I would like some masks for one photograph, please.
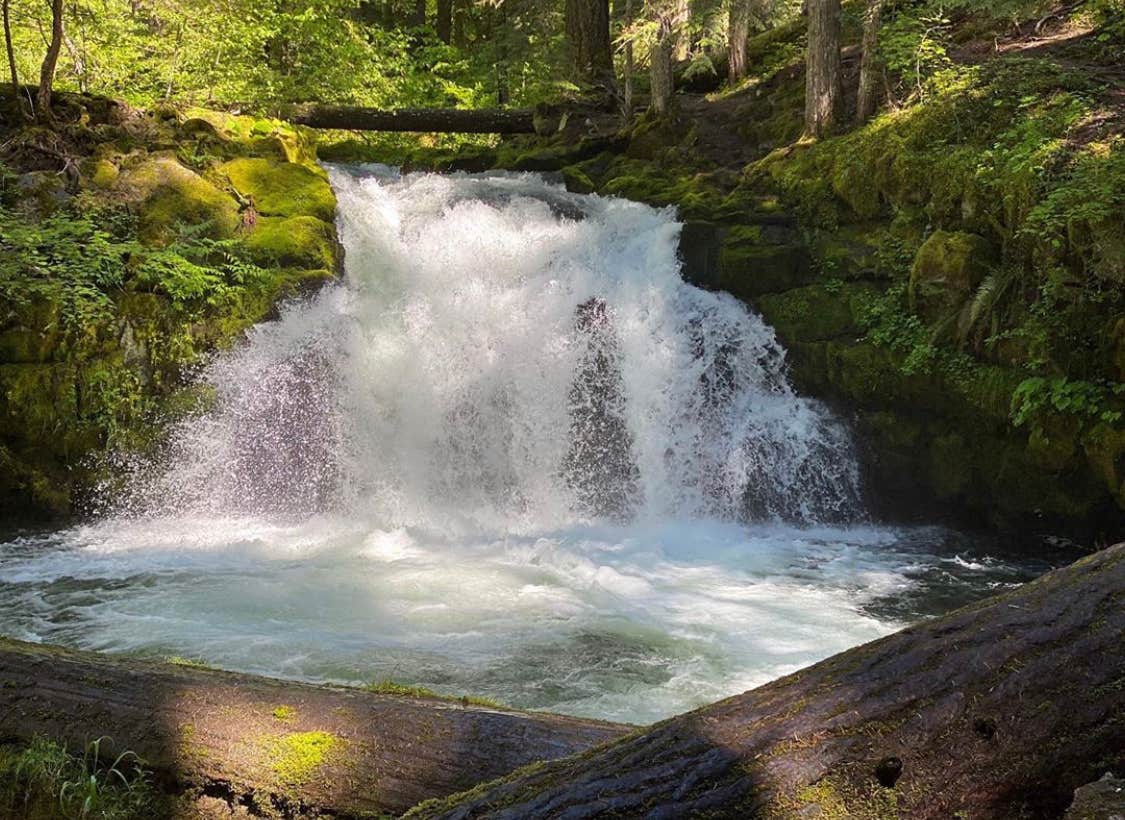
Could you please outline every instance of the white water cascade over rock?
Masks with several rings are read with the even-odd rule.
[[[279,320],[256,327],[244,346],[214,358],[199,379],[215,396],[209,409],[176,425],[158,459],[132,466],[128,490],[94,523],[0,543],[0,616],[13,636],[99,649],[198,658],[214,665],[284,676],[355,683],[391,678],[452,693],[471,692],[521,706],[643,722],[732,694],[889,631],[908,620],[1026,577],[1018,567],[937,550],[953,536],[935,529],[892,529],[865,524],[850,434],[821,404],[795,394],[785,378],[785,355],[769,327],[734,298],[689,287],[680,279],[675,213],[621,200],[575,195],[534,176],[401,175],[384,167],[331,170],[346,256],[346,281],[284,308]]]
[[[287,312],[281,322],[260,328],[247,348],[217,362],[205,377],[219,391],[216,411],[179,429],[157,499],[183,510],[304,513],[353,505],[398,525],[475,532],[535,532],[567,525],[577,519],[654,520],[699,517],[774,519],[798,523],[837,522],[859,518],[857,471],[847,432],[818,404],[795,395],[784,375],[784,353],[770,328],[733,298],[696,289],[682,282],[676,252],[679,227],[673,213],[622,200],[573,195],[529,175],[479,178],[430,175],[334,171],[349,282]]]

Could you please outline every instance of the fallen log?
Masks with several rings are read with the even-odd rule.
[[[38,734],[64,743],[80,755],[87,742],[109,735],[115,754],[126,749],[139,753],[165,790],[220,797],[232,805],[285,814],[294,812],[352,817],[401,812],[425,799],[460,791],[535,761],[571,755],[623,734],[629,727],[595,721],[490,708],[454,701],[381,694],[353,688],[318,686],[160,662],[139,660],[0,639],[0,741],[26,743]]]
[[[849,651],[760,688],[676,718],[579,757],[538,766],[447,800],[423,804],[406,816],[413,818],[643,817],[652,819],[697,816],[743,818],[1059,818],[1076,788],[1110,771],[1125,772],[1125,545],[1117,545],[1006,594]]]
[[[548,133],[552,130],[547,120],[540,120],[532,109],[418,109],[384,110],[352,106],[305,104],[288,107],[281,117],[295,124],[318,129],[360,130],[406,132],[477,133],[514,134]]]

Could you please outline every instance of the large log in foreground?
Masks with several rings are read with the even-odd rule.
[[[536,767],[463,795],[417,807],[408,818],[481,818],[693,817],[768,818],[1060,818],[1076,788],[1111,770],[1125,771],[1125,545],[1119,545],[1052,573],[1020,589],[841,654],[784,679],[677,718],[580,757]]]
[[[387,110],[350,106],[306,104],[293,106],[283,112],[283,118],[293,123],[317,129],[361,130],[398,132],[527,134],[536,133],[536,115],[532,109],[419,109]]]
[[[28,742],[37,734],[65,742],[80,754],[86,743],[104,735],[112,738],[113,755],[128,748],[143,757],[166,789],[206,795],[271,815],[320,812],[347,817],[399,813],[425,799],[446,795],[503,775],[531,762],[574,754],[624,733],[629,727],[552,715],[513,712],[433,699],[376,694],[359,689],[318,686],[0,639],[0,741]]]

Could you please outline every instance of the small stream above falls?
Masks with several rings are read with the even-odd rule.
[[[744,690],[843,649],[1035,576],[1045,565],[1000,557],[988,542],[934,527],[894,528],[868,521],[849,430],[825,408],[794,393],[785,376],[785,354],[770,328],[734,298],[684,284],[676,254],[679,226],[672,212],[622,200],[571,194],[532,175],[409,175],[369,166],[333,169],[347,281],[284,308],[279,321],[257,327],[246,345],[214,359],[199,376],[216,394],[213,408],[177,424],[158,460],[128,464],[129,493],[107,500],[107,512],[93,522],[58,532],[19,535],[0,544],[0,631],[15,637],[103,650],[192,658],[223,667],[287,677],[355,683],[392,679],[457,694],[467,692],[519,706],[644,723]]]

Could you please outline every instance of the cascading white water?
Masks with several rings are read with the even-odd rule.
[[[804,524],[857,518],[857,472],[846,432],[820,406],[793,393],[784,375],[784,353],[770,328],[733,298],[689,287],[680,279],[675,214],[623,200],[574,195],[530,175],[480,178],[334,170],[349,282],[259,329],[248,347],[215,363],[205,378],[219,390],[217,411],[183,425],[174,438],[171,464],[143,505],[183,510],[310,512],[352,503],[394,525],[459,532],[530,533],[602,516],[648,521],[701,516],[775,518]]]
[[[245,346],[215,359],[200,377],[216,393],[212,409],[178,424],[158,462],[134,465],[129,493],[95,524],[0,544],[0,623],[9,634],[94,648],[196,657],[229,668],[352,683],[391,677],[451,692],[474,692],[519,705],[644,722],[729,694],[888,631],[927,606],[900,602],[935,586],[944,606],[1019,576],[1005,564],[931,555],[935,531],[911,534],[863,525],[856,468],[847,432],[822,406],[795,394],[785,379],[784,352],[762,320],[729,296],[699,291],[680,280],[675,214],[627,201],[574,195],[533,176],[400,176],[390,169],[332,170],[347,268],[346,282],[285,308],[279,321],[256,327]]]

